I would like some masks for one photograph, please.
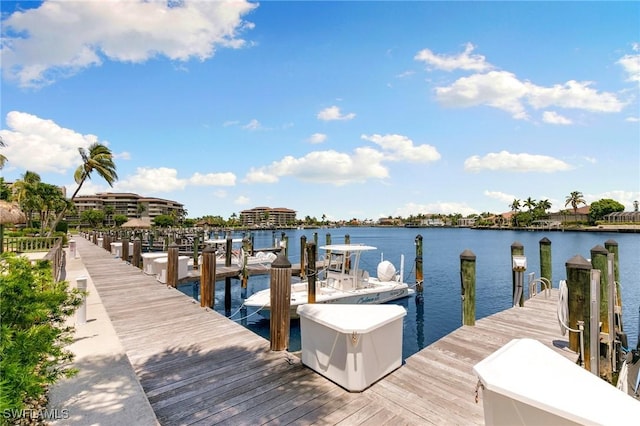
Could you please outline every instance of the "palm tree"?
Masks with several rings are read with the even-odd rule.
[[[583,195],[581,192],[577,191],[572,191],[569,196],[566,197],[565,207],[569,205],[571,205],[572,208],[574,212],[574,220],[577,220],[577,214],[578,204],[582,204],[586,205],[586,201],[584,200]]]
[[[0,169],[2,169],[6,163],[7,161],[7,157],[1,154],[0,155]],[[1,136],[0,137],[0,147],[5,147],[6,145]]]
[[[538,202],[537,206],[545,215],[548,209],[550,209],[552,205],[550,201],[547,199],[546,199]]]
[[[515,198],[510,206],[511,211],[515,212],[519,211],[519,210],[521,206],[520,200],[516,199]]]
[[[530,197],[528,197],[523,204],[524,207],[528,208],[528,211],[531,212],[531,211],[536,205],[536,200],[535,200]]]
[[[87,151],[81,147],[78,150],[82,158],[83,162],[77,169],[74,174],[74,179],[78,186],[70,199],[73,201],[81,188],[86,179],[91,179],[91,175],[94,171],[108,183],[112,187],[114,182],[118,179],[116,171],[116,166],[113,160],[113,155],[110,149],[101,143],[95,142],[89,146]],[[47,236],[51,236],[57,225],[64,215],[66,208],[59,213]]]
[[[33,212],[38,210],[39,206],[38,186],[41,182],[41,178],[39,174],[26,170],[22,177],[23,178],[16,181],[13,186],[13,199],[18,202],[22,209],[25,213],[27,220],[28,227],[32,227],[32,216]]]

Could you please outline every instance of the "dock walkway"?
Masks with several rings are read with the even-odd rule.
[[[107,312],[119,339],[158,420],[162,425],[261,424],[347,424],[351,425],[420,424],[484,424],[482,403],[475,403],[476,377],[471,370],[475,364],[514,338],[532,337],[575,361],[576,355],[566,349],[568,338],[561,336],[556,318],[557,290],[549,299],[539,296],[527,302],[525,308],[513,308],[477,321],[475,327],[463,326],[406,360],[403,366],[361,393],[351,393],[302,365],[298,357],[287,352],[271,352],[268,341],[212,310],[203,308],[179,291],[159,283],[155,279],[85,239],[77,237],[77,250]]]

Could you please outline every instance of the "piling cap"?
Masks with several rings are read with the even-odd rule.
[[[592,259],[596,254],[601,254],[606,256],[609,253],[607,249],[606,249],[600,245],[595,245],[591,250],[591,255]]]
[[[208,253],[214,253],[216,252],[215,248],[209,245],[207,245],[203,251],[203,254]]]
[[[512,243],[511,247],[514,248],[522,248],[524,247],[523,244],[518,241],[514,241],[516,242]]]
[[[465,249],[460,255],[460,259],[463,260],[471,260],[475,261],[476,260],[476,256],[471,250],[467,249]]]
[[[568,260],[565,265],[567,268],[582,269],[592,269],[592,267],[591,263],[586,260],[585,258],[580,255],[575,255],[575,256]]]
[[[551,243],[551,241],[546,237],[542,238],[539,242],[541,244],[546,245],[550,245]]]
[[[284,253],[284,251],[280,251],[277,256],[275,260],[271,263],[271,268],[283,268],[281,269],[291,268],[291,264]]]
[[[605,246],[618,246],[618,242],[612,239],[610,239],[605,242]]]

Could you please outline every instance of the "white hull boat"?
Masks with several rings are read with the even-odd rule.
[[[245,251],[242,248],[238,249],[233,249],[231,257],[231,265],[243,266],[246,258],[246,265],[262,265],[266,267],[270,265],[276,258],[276,254],[269,252],[258,252],[253,255],[245,256]],[[225,252],[227,239],[210,239],[203,241],[205,245],[213,247],[216,251],[216,266],[225,266],[226,262],[226,256]],[[231,243],[242,243],[243,239],[233,239]],[[201,256],[198,257],[201,263]]]
[[[358,268],[360,257],[363,252],[376,249],[375,247],[361,245],[344,244],[319,247],[327,251],[327,262],[324,270],[318,273],[319,277],[316,281],[316,303],[337,304],[380,304],[407,297],[415,292],[402,279],[402,266],[399,274],[389,261],[380,261],[377,270],[377,277],[372,277],[365,271]],[[270,318],[270,308],[271,296],[269,288],[254,293],[244,301],[244,306],[257,310],[265,318]],[[290,315],[293,320],[298,318],[297,307],[308,303],[308,281],[291,284]]]

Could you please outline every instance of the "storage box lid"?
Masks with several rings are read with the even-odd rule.
[[[487,389],[512,399],[535,407],[581,424],[623,424],[630,419],[640,418],[640,403],[623,392],[534,339],[515,339],[474,366],[473,370]]]
[[[342,333],[350,333],[355,332],[364,334],[402,317],[406,316],[406,311],[402,306],[390,304],[391,305],[365,305],[343,304],[308,304],[302,305],[297,308],[297,312],[299,316],[321,324]]]

